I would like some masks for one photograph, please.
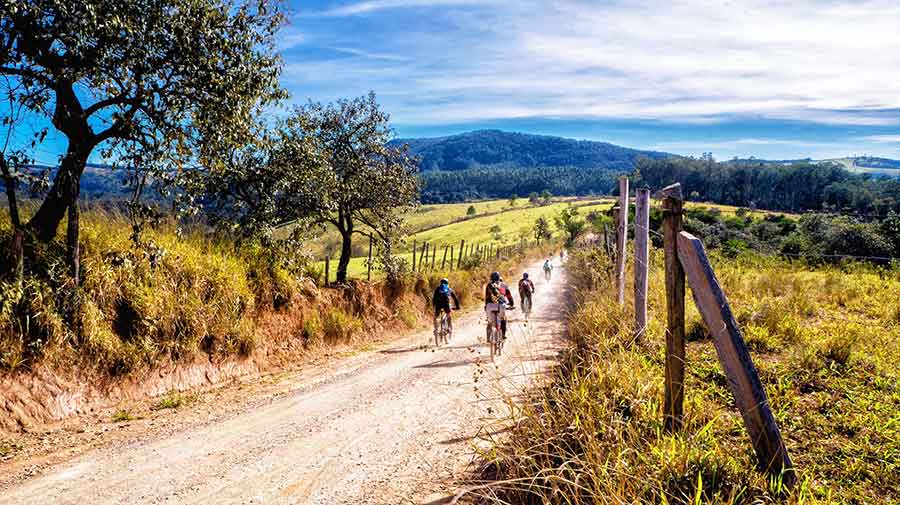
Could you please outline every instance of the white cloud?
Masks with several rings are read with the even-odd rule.
[[[860,137],[861,140],[880,143],[900,143],[900,134],[896,135],[875,135]]]
[[[318,13],[317,15],[328,17],[337,17],[361,15],[377,11],[389,9],[444,6],[465,5],[471,5],[481,3],[485,3],[477,0],[371,0],[366,1],[351,3]]]
[[[373,19],[366,27],[374,31],[350,35],[342,32],[331,45],[364,57],[333,74],[318,74],[322,79],[356,76],[357,85],[364,83],[376,92],[403,97],[387,103],[396,120],[411,124],[527,117],[607,117],[713,122],[719,117],[733,115],[866,125],[899,124],[900,116],[900,30],[896,29],[900,3],[893,0],[847,1],[702,0],[688,1],[651,0],[596,2],[579,0],[487,2],[471,0],[372,0],[349,4],[324,12],[330,16],[353,16],[359,21],[380,10],[439,6],[425,17],[399,9],[396,16],[409,16],[409,27],[398,31],[395,25],[378,32],[381,23]]]

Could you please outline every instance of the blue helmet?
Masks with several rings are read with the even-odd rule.
[[[524,273],[523,274],[523,279],[527,279],[529,278],[529,274],[526,272]]]
[[[490,278],[492,282],[497,282],[501,281],[501,277],[500,273],[495,271],[491,273]]]

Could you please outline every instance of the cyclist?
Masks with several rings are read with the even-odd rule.
[[[448,279],[443,278],[433,294],[432,303],[434,310],[434,335],[438,336],[438,329],[441,313],[444,312],[447,314],[449,332],[452,335],[451,299],[453,299],[455,310],[460,310],[460,302],[455,292],[450,288]]]
[[[543,265],[543,269],[545,277],[545,280],[550,281],[553,267],[550,257],[546,259]]]
[[[535,290],[535,287],[533,283],[529,278],[528,272],[524,272],[522,277],[518,283],[518,290],[520,298],[520,304],[523,308],[523,312],[528,306],[529,312],[532,305],[532,296]],[[526,307],[526,298],[528,302]]]
[[[486,330],[489,338],[491,329],[499,320],[501,331],[501,336],[504,340],[506,337],[507,324],[505,312],[506,309],[514,309],[514,301],[508,287],[503,281],[499,272],[493,272],[490,277],[490,281],[485,288],[485,307],[488,323]]]

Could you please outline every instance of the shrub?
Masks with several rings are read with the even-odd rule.
[[[325,311],[323,321],[323,330],[325,337],[331,341],[348,341],[357,333],[362,329],[362,321],[338,308],[330,308]]]

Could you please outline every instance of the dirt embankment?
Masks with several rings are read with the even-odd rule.
[[[272,381],[279,393],[265,398],[254,388],[224,388],[213,403],[166,411],[165,416],[139,419],[113,427],[91,427],[93,437],[106,440],[57,458],[21,457],[0,466],[0,503],[94,503],[99,504],[152,503],[394,504],[409,503],[447,503],[461,492],[459,481],[477,448],[506,431],[505,414],[555,359],[565,333],[566,307],[564,270],[557,269],[551,281],[538,280],[533,313],[527,322],[517,310],[510,313],[509,338],[503,354],[493,362],[484,343],[485,318],[478,308],[454,316],[454,335],[450,343],[439,348],[421,345],[431,340],[428,330],[293,373],[283,374]],[[67,441],[54,441],[56,452],[66,452]],[[539,261],[529,268],[536,279],[540,270]]]
[[[205,389],[240,378],[289,369],[341,347],[362,345],[421,326],[428,319],[427,310],[430,291],[441,275],[449,275],[464,304],[472,303],[484,277],[493,268],[509,269],[529,259],[508,260],[476,270],[420,275],[393,286],[380,282],[375,283],[351,282],[347,287],[321,290],[309,285],[292,302],[279,310],[262,313],[254,320],[257,346],[249,354],[225,356],[200,352],[178,361],[167,359],[122,376],[112,375],[103,370],[78,368],[64,364],[41,363],[29,371],[0,375],[0,435],[45,428],[73,416],[86,414],[143,398],[154,397],[173,391],[181,392]],[[197,348],[204,349],[201,341]]]

